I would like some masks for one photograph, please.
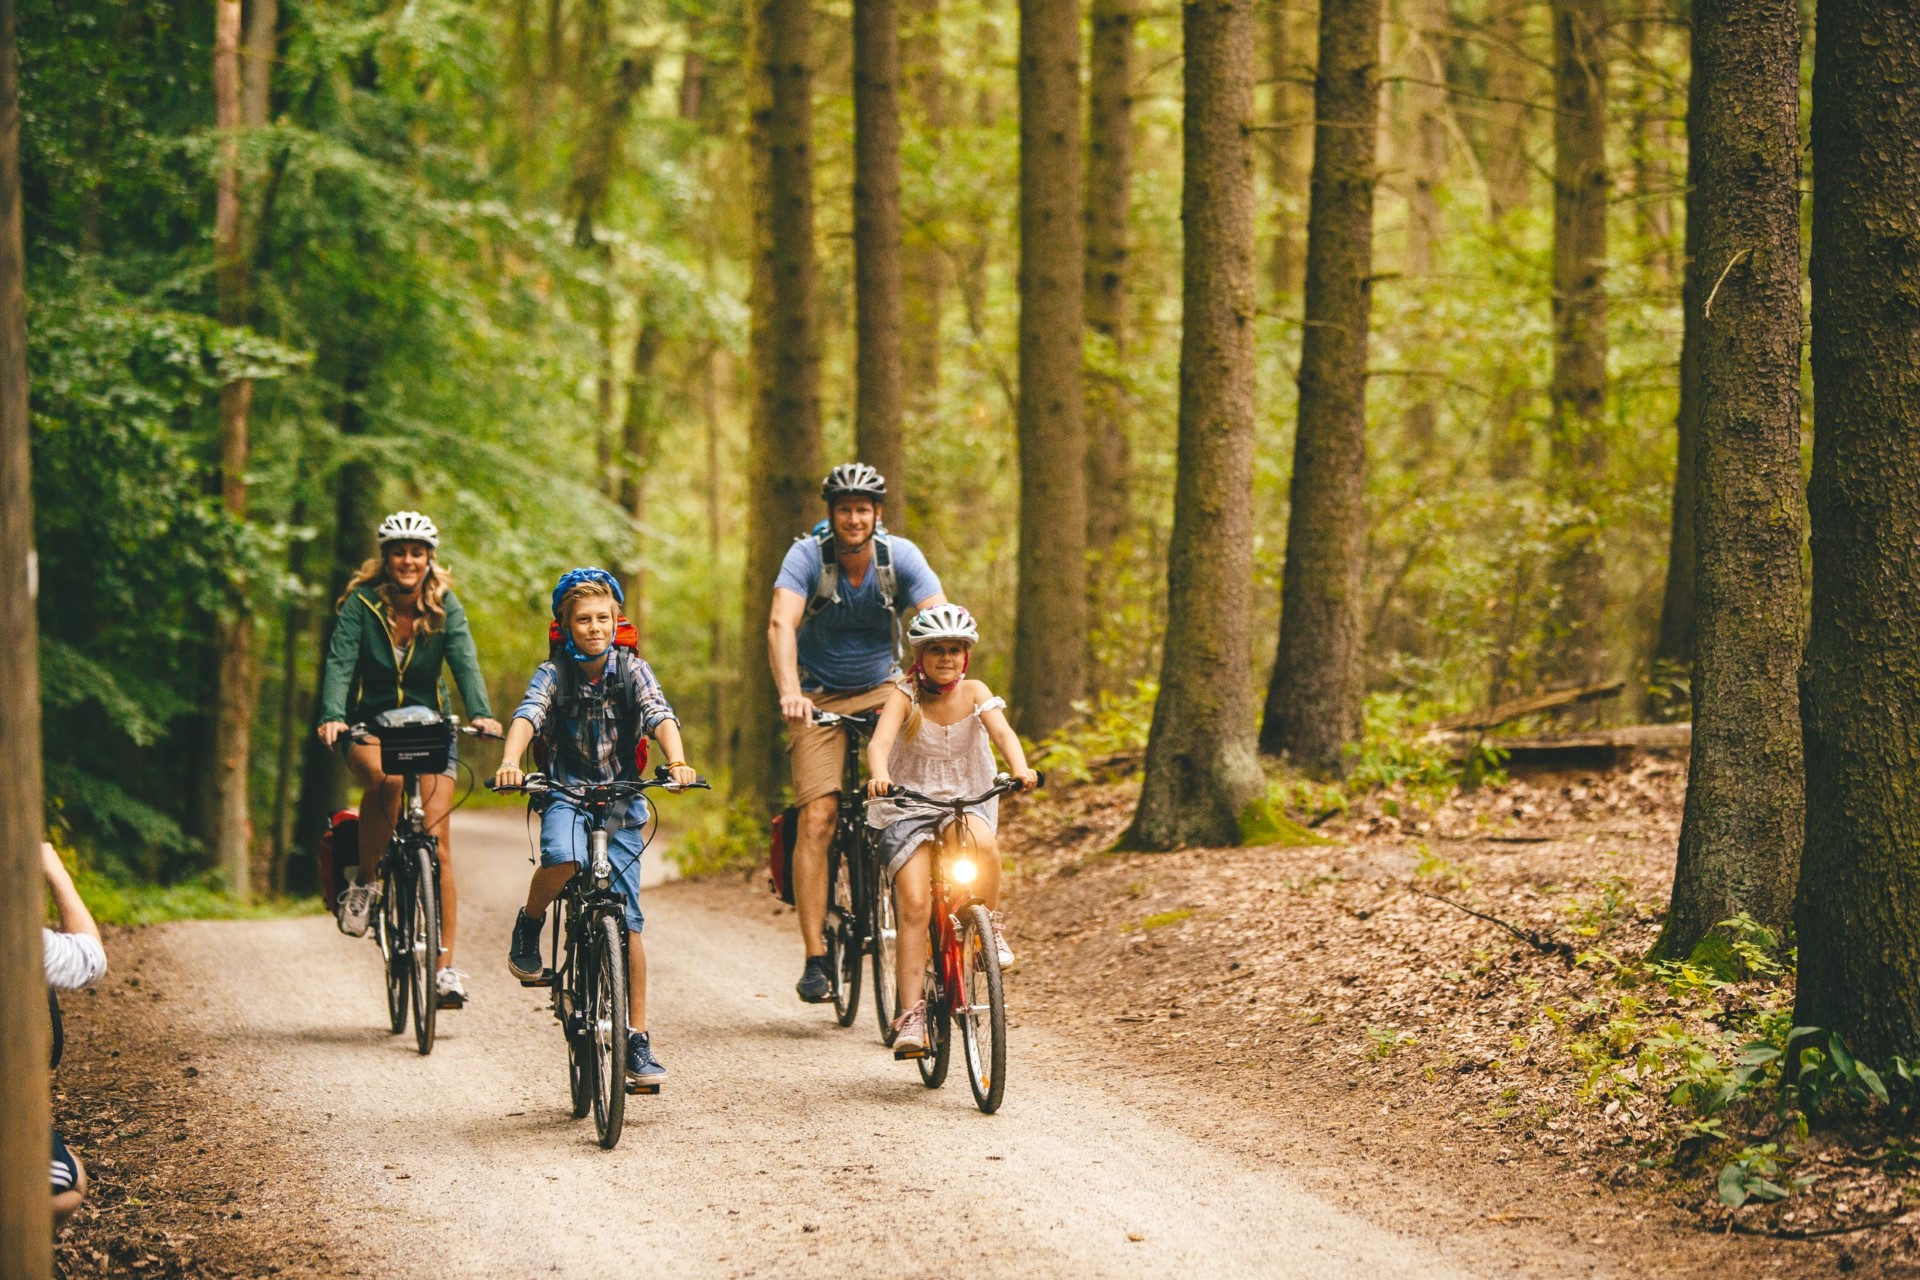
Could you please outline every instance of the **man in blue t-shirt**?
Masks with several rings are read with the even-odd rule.
[[[881,706],[898,671],[894,617],[945,603],[941,585],[918,548],[906,539],[884,533],[881,523],[886,481],[873,467],[857,462],[836,466],[823,483],[830,536],[800,538],[786,554],[773,593],[768,633],[771,666],[788,730],[788,748],[800,818],[793,864],[794,895],[807,957],[797,991],[804,1002],[829,1001],[832,989],[823,930],[827,897],[826,852],[835,825],[844,751],[843,730],[811,723],[816,709],[843,714],[865,713]],[[834,555],[831,599],[821,598],[824,555]],[[887,566],[878,562],[875,539],[882,539]],[[891,607],[884,596],[891,585]]]

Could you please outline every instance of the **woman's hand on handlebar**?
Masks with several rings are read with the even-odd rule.
[[[869,797],[875,799],[885,798],[893,785],[890,778],[882,773],[870,777],[867,787]]]
[[[320,724],[316,729],[316,733],[321,742],[328,747],[332,748],[340,736],[347,732],[349,726],[343,721],[328,721]]]
[[[493,777],[490,785],[495,789],[523,786],[526,776],[516,763],[507,762],[502,764]]]
[[[473,719],[470,723],[470,727],[480,735],[491,738],[498,738],[504,735],[503,727],[497,720],[491,717],[481,717]]]

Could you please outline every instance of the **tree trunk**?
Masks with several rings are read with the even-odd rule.
[[[1131,525],[1130,448],[1125,416],[1125,385],[1117,371],[1123,367],[1127,333],[1132,81],[1137,0],[1093,0],[1086,210],[1085,316],[1096,346],[1086,380],[1087,451],[1086,456],[1089,640],[1086,668],[1091,685],[1108,686],[1113,676],[1098,659],[1096,639],[1110,610],[1115,548]]]
[[[755,246],[751,291],[750,357],[754,388],[749,420],[748,542],[740,664],[745,676],[733,783],[735,794],[770,805],[779,793],[782,773],[774,691],[765,638],[767,611],[779,565],[793,537],[804,531],[815,508],[821,449],[814,291],[810,6],[807,0],[753,0],[750,33],[750,138],[753,154]]]
[[[1440,43],[1446,36],[1447,11],[1445,0],[1407,0],[1403,11],[1408,47],[1404,61],[1410,80],[1404,87],[1403,111],[1397,123],[1406,176],[1407,215],[1405,272],[1416,287],[1434,273],[1434,248],[1441,234],[1439,193],[1447,158],[1447,70]],[[1431,384],[1423,379],[1414,383],[1417,395],[1402,418],[1408,463],[1417,463],[1429,457],[1437,441],[1438,405],[1429,393]]]
[[[1486,57],[1488,99],[1482,127],[1482,167],[1486,181],[1489,216],[1502,239],[1512,239],[1511,216],[1529,205],[1532,197],[1531,112],[1528,105],[1535,95],[1538,72],[1526,49],[1530,0],[1493,0],[1488,17]],[[1526,414],[1529,391],[1512,387],[1498,396],[1493,409],[1493,441],[1488,470],[1496,480],[1519,481],[1533,470],[1533,436]]]
[[[1695,0],[1689,121],[1694,150],[1695,296],[1717,284],[1712,313],[1699,319],[1698,648],[1694,663],[1691,762],[1671,908],[1655,953],[1684,958],[1722,921],[1743,912],[1783,938],[1791,919],[1805,819],[1798,672],[1802,646],[1800,353],[1801,331],[1799,165],[1800,23],[1798,0]]]
[[[649,311],[647,297],[639,299],[640,320],[633,347],[621,433],[618,500],[632,527],[628,536],[628,552],[617,575],[624,582],[626,615],[635,624],[643,651],[647,648],[648,625],[646,540],[640,528],[646,512],[646,474],[650,460],[649,433],[659,411],[654,386],[655,368],[662,343],[661,331]]]
[[[272,833],[272,851],[269,890],[275,895],[287,893],[294,840],[294,784],[300,741],[306,718],[300,714],[302,701],[299,686],[299,651],[309,638],[308,611],[298,603],[289,603],[283,611],[281,677]],[[304,581],[306,571],[307,543],[295,540],[288,549],[288,571],[291,581]],[[305,499],[295,499],[289,522],[296,527],[304,525],[308,516]]]
[[[948,268],[936,230],[943,210],[922,204],[907,211],[902,247],[902,378],[906,402],[919,413],[930,412],[937,396],[940,374],[941,314]],[[947,125],[947,82],[942,69],[939,0],[904,0],[905,27],[900,41],[905,87],[920,129],[930,137],[939,138]]]
[[[723,539],[721,437],[718,378],[719,347],[710,345],[701,359],[699,377],[706,464],[705,489],[706,534],[708,563],[716,566],[721,563]],[[718,573],[712,577],[708,645],[708,756],[717,759],[728,750],[726,690],[725,608],[726,592]]]
[[[1554,200],[1553,311],[1555,343],[1551,391],[1553,496],[1569,510],[1569,521],[1560,532],[1550,571],[1562,606],[1543,666],[1549,675],[1568,683],[1595,683],[1608,667],[1603,627],[1607,586],[1600,544],[1601,502],[1606,476],[1606,228],[1608,185],[1605,149],[1606,101],[1606,0],[1553,0],[1556,82]]]
[[[278,0],[252,0],[245,27],[242,72],[242,123],[249,128],[262,127],[269,121],[272,72],[277,59]]]
[[[1902,0],[1822,0],[1814,60],[1813,370],[1816,387],[1813,471],[1809,497],[1813,541],[1813,608],[1803,687],[1807,776],[1807,835],[1797,919],[1800,954],[1796,1023],[1837,1031],[1867,1061],[1920,1055],[1920,812],[1912,802],[1920,766],[1920,410],[1920,258],[1915,251],[1913,212],[1920,204],[1920,94],[1920,12]]]
[[[214,803],[206,838],[231,892],[244,900],[251,896],[251,821],[249,793],[251,726],[255,697],[250,618],[242,586],[237,584],[216,623],[214,641],[218,664],[215,691],[212,780]],[[240,0],[217,0],[213,76],[217,128],[221,131],[221,164],[216,180],[215,277],[220,319],[226,326],[246,323],[247,270],[240,211],[239,130],[243,127],[240,54],[242,11]],[[253,388],[251,379],[238,378],[221,387],[219,402],[220,481],[224,508],[236,522],[246,519],[246,474],[249,458],[249,412]]]
[[[905,528],[907,487],[903,436],[902,293],[899,78],[900,52],[894,0],[855,0],[853,15],[853,76],[855,120],[854,241],[856,336],[856,447],[861,459],[879,470],[888,486],[887,513],[894,528]]]
[[[1079,14],[1075,0],[1020,0],[1020,137],[1019,396],[1017,416],[1021,475],[1017,608],[1012,700],[1018,729],[1032,738],[1041,738],[1066,721],[1082,692],[1086,625],[1085,570],[1086,504],[1083,362],[1084,278],[1080,129]]]
[[[14,0],[0,0],[0,1276],[37,1280],[50,1278],[52,1228],[48,1181],[50,1110],[47,1065],[50,1047],[41,932],[45,907],[39,845],[43,831],[41,726],[24,301],[24,263],[19,165],[19,86]]]
[[[1184,246],[1179,438],[1174,522],[1169,548],[1169,621],[1139,806],[1124,843],[1143,848],[1240,844],[1243,815],[1265,790],[1256,744],[1251,656],[1256,277],[1251,137],[1255,56],[1252,0],[1204,0],[1184,7],[1185,82],[1182,215]]]
[[[1359,733],[1363,652],[1362,589],[1364,550],[1365,395],[1370,306],[1380,19],[1380,0],[1322,0],[1305,287],[1305,327],[1299,377],[1299,405],[1277,656],[1267,696],[1260,746],[1268,754],[1286,754],[1309,769],[1338,770],[1343,747]]]
[[[1688,189],[1685,234],[1686,249],[1682,280],[1683,333],[1679,361],[1678,404],[1676,419],[1677,457],[1670,513],[1669,552],[1658,633],[1653,658],[1653,675],[1658,681],[1691,668],[1695,653],[1695,515],[1698,487],[1697,446],[1701,410],[1699,362],[1704,300],[1697,271],[1699,225],[1706,214],[1700,204],[1698,177],[1702,171],[1701,132],[1690,119],[1688,135]],[[1697,97],[1697,83],[1689,91]]]
[[[1270,84],[1268,121],[1262,144],[1268,159],[1269,180],[1274,200],[1274,230],[1268,270],[1276,310],[1300,293],[1303,259],[1300,253],[1297,196],[1302,177],[1298,151],[1305,110],[1295,81],[1304,71],[1294,37],[1294,9],[1283,0],[1270,0],[1263,7],[1266,42],[1266,71]]]

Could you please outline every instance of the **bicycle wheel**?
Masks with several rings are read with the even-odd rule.
[[[1002,978],[987,907],[976,902],[963,916],[960,940],[965,989],[956,1001],[969,1081],[980,1111],[991,1115],[999,1107],[1005,1088],[1005,1008]]]
[[[897,924],[892,889],[877,873],[873,909],[873,930],[872,973],[874,984],[874,1004],[883,1043],[890,1047],[895,1039],[894,1019],[899,1015],[897,977]]]
[[[417,1051],[424,1056],[432,1051],[436,1028],[438,1003],[436,981],[440,943],[440,923],[435,865],[431,845],[422,842],[411,850],[413,884],[411,888],[410,987]]]
[[[567,1051],[571,1114],[574,1119],[584,1118],[592,1108],[595,1090],[593,1042],[581,1029],[584,1019],[581,1013],[583,1002],[568,996],[563,996],[563,1016],[561,1020]]]
[[[589,978],[586,1033],[590,1040],[594,1082],[593,1109],[600,1146],[611,1150],[619,1141],[624,1121],[626,1032],[628,1012],[627,970],[621,921],[611,915],[598,918],[588,941],[592,958]]]
[[[382,895],[378,918],[378,939],[383,959],[390,1033],[396,1035],[404,1031],[407,1023],[412,970],[410,936],[412,914],[405,896],[404,879],[393,875],[389,869],[394,860],[390,856],[382,865]]]
[[[923,988],[927,1005],[927,1047],[925,1055],[916,1061],[925,1087],[936,1090],[944,1084],[951,1062],[951,1024],[948,993],[941,991],[936,969],[938,953],[937,949],[928,962],[926,979]]]
[[[851,859],[843,854],[837,841],[829,852],[830,895],[824,926],[829,966],[833,976],[833,1001],[840,1027],[850,1026],[856,1018],[862,981],[861,952],[861,933],[855,897]]]

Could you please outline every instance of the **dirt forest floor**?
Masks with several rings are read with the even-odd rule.
[[[1317,827],[1327,844],[1153,854],[1106,853],[1130,816],[1133,782],[1063,787],[1007,811],[1010,937],[1022,960],[1009,985],[1015,1020],[1009,1089],[1018,1089],[1020,1027],[1039,1027],[1067,1046],[1087,1074],[1199,1141],[1253,1165],[1284,1165],[1308,1189],[1366,1219],[1488,1259],[1489,1275],[1920,1275],[1920,1235],[1892,1161],[1850,1158],[1816,1132],[1801,1158],[1830,1176],[1783,1205],[1731,1215],[1714,1198],[1713,1172],[1645,1158],[1654,1117],[1584,1096],[1561,1029],[1541,1008],[1581,1000],[1591,972],[1431,895],[1437,894],[1546,938],[1638,956],[1653,939],[1667,891],[1684,781],[1680,763],[1651,755],[1606,773],[1526,775],[1424,808],[1404,796],[1379,793]],[[77,997],[67,1059],[56,1080],[55,1112],[90,1164],[96,1193],[59,1244],[58,1269],[67,1276],[245,1276],[275,1274],[286,1260],[283,1229],[301,1215],[266,1176],[300,1135],[236,1131],[194,1107],[196,1061],[175,1042],[167,1002],[182,996],[145,982],[148,931],[113,930],[107,943],[116,965],[103,989]],[[769,908],[757,876],[672,889],[762,912]]]

